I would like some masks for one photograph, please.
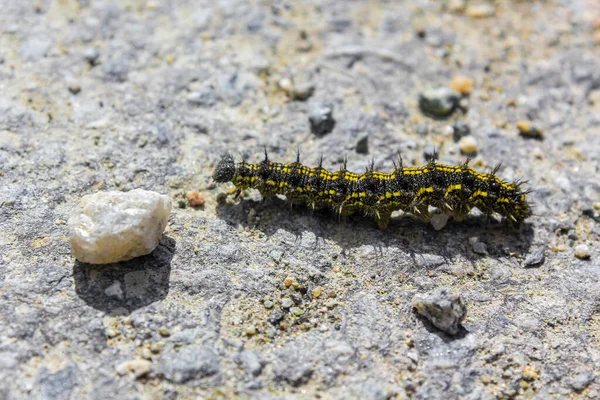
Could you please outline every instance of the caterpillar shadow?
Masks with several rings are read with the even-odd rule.
[[[245,199],[234,205],[221,204],[217,205],[217,215],[232,226],[242,225],[248,228],[257,229],[269,236],[282,229],[299,236],[306,231],[312,232],[317,237],[334,241],[343,249],[347,249],[369,244],[384,247],[399,247],[408,253],[419,254],[435,254],[450,258],[457,254],[462,254],[471,259],[486,257],[501,257],[526,254],[531,246],[534,232],[530,224],[525,222],[516,227],[504,222],[498,222],[484,216],[471,216],[460,222],[451,221],[441,230],[436,232],[430,224],[423,223],[408,215],[402,215],[392,219],[386,231],[380,230],[372,219],[358,214],[345,217],[339,217],[329,210],[311,210],[301,206],[293,206],[281,199],[275,197],[258,202]],[[469,240],[474,237],[486,244],[483,254],[475,254]],[[257,218],[249,218],[250,209],[254,209]]]

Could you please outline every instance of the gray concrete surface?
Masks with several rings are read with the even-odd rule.
[[[600,394],[600,266],[599,262],[600,154],[600,5],[590,0],[498,1],[483,9],[458,1],[120,1],[0,1],[0,383],[1,399],[310,398],[404,399],[597,398]],[[519,230],[476,216],[438,231],[401,215],[383,232],[360,215],[340,221],[331,214],[290,207],[277,199],[262,202],[253,192],[234,205],[216,200],[229,187],[216,187],[209,176],[223,151],[258,162],[265,145],[274,160],[292,161],[298,147],[306,164],[315,164],[322,153],[325,167],[334,168],[348,155],[350,170],[361,171],[373,158],[378,169],[389,170],[398,150],[409,164],[422,164],[434,145],[444,163],[463,162],[457,141],[467,127],[478,143],[474,167],[484,171],[502,161],[501,177],[528,179],[535,214]],[[65,222],[82,195],[102,190],[128,190],[138,187],[171,195],[176,206],[160,245],[151,255],[117,265],[92,266],[76,262],[70,253]],[[413,313],[411,299],[441,287],[450,287],[463,297],[468,312],[458,335],[449,336]],[[418,98],[427,88],[447,85],[458,74],[474,79],[474,90],[447,119],[432,119],[419,110]],[[320,104],[332,104],[335,124],[331,133],[311,134],[309,112]],[[141,358],[152,362],[149,373],[119,375],[117,366]],[[545,132],[542,140],[523,138],[515,127],[518,120],[526,120]],[[203,208],[186,207],[184,193],[195,188],[207,198]],[[574,247],[585,243],[590,259],[576,258]]]

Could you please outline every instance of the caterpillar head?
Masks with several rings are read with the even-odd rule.
[[[235,175],[236,170],[234,158],[229,154],[225,154],[221,159],[217,165],[215,171],[213,175],[213,179],[217,182],[221,183],[231,181]]]

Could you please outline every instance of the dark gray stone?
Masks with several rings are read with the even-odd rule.
[[[473,251],[475,253],[483,255],[488,255],[487,246],[485,243],[481,242],[478,241],[472,245]]]
[[[369,152],[369,135],[365,135],[359,139],[356,145],[355,151],[360,154],[368,154]]]
[[[455,121],[452,125],[453,133],[453,137],[454,141],[458,142],[461,138],[466,136],[470,134],[471,132],[469,125],[466,122],[462,121]]]
[[[272,312],[271,314],[268,318],[268,322],[272,325],[276,326],[277,325],[284,319],[285,315],[283,312],[277,310],[277,311]]]
[[[545,251],[544,247],[537,247],[527,256],[523,264],[527,267],[533,267],[540,266],[544,263],[545,259]]]
[[[440,87],[429,89],[419,95],[419,106],[424,113],[431,116],[439,118],[444,118],[450,116],[457,107],[461,98],[460,93],[452,89],[445,87]]]
[[[324,135],[330,133],[333,129],[336,122],[333,117],[334,104],[330,103],[311,103],[309,110],[309,119],[311,130],[311,132],[317,135]]]

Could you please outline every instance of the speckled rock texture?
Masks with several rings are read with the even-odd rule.
[[[106,264],[129,260],[133,258],[149,254],[156,248],[167,224],[171,208],[171,201],[167,196],[148,190],[135,189],[128,192],[120,192],[116,191],[100,192],[84,196],[78,206],[74,208],[68,221],[69,231],[69,239],[73,256],[81,262],[93,264]]]
[[[454,293],[448,288],[439,288],[429,293],[425,294],[417,294],[413,300],[413,306],[420,315],[430,322],[437,328],[451,335],[456,335],[461,329],[460,325],[466,314],[466,307],[463,299],[458,293]]]
[[[30,1],[0,0],[0,383],[0,399],[212,398],[301,399],[501,399],[598,398],[600,394],[600,170],[600,4],[590,0],[504,1],[260,1],[218,0]],[[399,151],[406,165],[420,165],[435,151],[443,163],[463,163],[459,140],[471,134],[477,146],[471,166],[485,172],[501,162],[500,177],[527,179],[535,215],[518,228],[476,215],[439,229],[399,215],[384,232],[359,215],[342,219],[329,213],[288,206],[278,198],[262,201],[255,191],[227,198],[228,185],[215,186],[210,177],[222,153],[229,150],[238,160],[261,161],[264,145],[274,161],[293,161],[299,148],[303,163],[337,169],[347,155],[349,170],[362,171],[374,159],[376,169],[389,171]],[[125,191],[139,188],[167,194],[175,206],[158,247],[150,254],[117,264],[95,266],[76,261],[69,248],[67,218],[82,196],[100,191]],[[413,297],[448,286],[462,297],[468,311],[458,334],[451,336],[423,320],[412,307]],[[424,115],[418,98],[430,88],[447,87],[457,75],[473,80],[448,117]],[[310,114],[325,105],[328,123],[311,133]],[[190,207],[185,194],[196,189],[205,199],[204,206]],[[535,137],[520,134],[517,123],[523,121],[544,133]]]

